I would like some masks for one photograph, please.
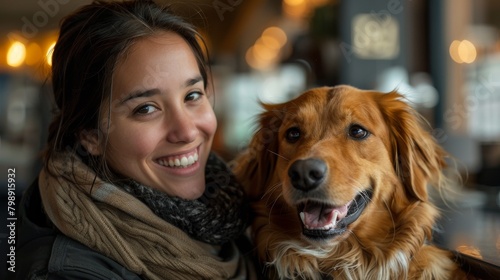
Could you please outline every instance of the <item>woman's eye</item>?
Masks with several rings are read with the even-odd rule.
[[[191,92],[186,96],[185,100],[188,101],[195,101],[201,98],[203,94],[201,92],[195,91],[196,92]]]
[[[145,105],[137,108],[134,112],[134,114],[144,115],[149,114],[157,110],[153,105]]]
[[[299,128],[297,127],[292,127],[288,129],[287,130],[285,136],[286,140],[290,143],[294,143],[298,141],[299,140],[301,136],[301,132]]]
[[[357,140],[361,140],[364,139],[369,136],[369,132],[362,127],[358,125],[353,125],[349,128],[348,135],[352,138]]]

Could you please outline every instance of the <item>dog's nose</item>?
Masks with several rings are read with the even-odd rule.
[[[311,158],[313,159],[296,160],[290,167],[288,171],[288,175],[294,188],[304,191],[309,191],[319,186],[319,185],[323,180],[327,171],[327,167],[324,161],[319,159]]]

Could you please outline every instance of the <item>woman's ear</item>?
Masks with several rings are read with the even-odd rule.
[[[97,130],[82,130],[79,135],[79,138],[80,142],[86,150],[88,152],[92,155],[94,156],[98,156],[102,154],[102,150],[99,139],[99,134]]]

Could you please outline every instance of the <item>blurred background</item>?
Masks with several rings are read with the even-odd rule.
[[[243,149],[255,128],[254,116],[261,111],[257,101],[282,102],[294,97],[307,88],[326,85],[348,84],[365,89],[393,90],[397,88],[431,124],[433,136],[457,159],[457,167],[463,176],[463,182],[456,182],[462,196],[453,210],[443,217],[441,225],[443,233],[435,239],[446,247],[468,252],[490,262],[500,264],[500,36],[500,1],[494,0],[215,0],[172,1],[159,0],[160,3],[172,3],[175,10],[197,25],[207,40],[211,56],[216,92],[215,110],[220,124],[213,148],[228,161]],[[16,168],[16,191],[19,196],[37,175],[40,168],[39,153],[45,142],[47,126],[51,119],[50,84],[50,54],[58,35],[58,25],[61,18],[90,1],[48,0],[0,1],[0,168],[5,183],[7,168]],[[7,236],[0,229],[0,239]]]

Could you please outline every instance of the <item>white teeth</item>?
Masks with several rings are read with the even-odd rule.
[[[184,156],[179,159],[180,158],[175,158],[163,159],[157,160],[160,165],[172,167],[186,167],[191,165],[198,161],[198,154],[194,154],[192,155],[187,156],[189,157]]]
[[[337,218],[339,214],[339,212],[335,210],[333,214],[334,214],[334,216],[332,220],[333,222],[334,227],[337,221]]]
[[[337,218],[339,214],[339,212],[338,211],[334,211],[333,215],[334,215],[331,223],[320,228],[324,230],[329,230],[335,227],[337,222]],[[299,215],[302,222],[304,226],[308,229],[313,229],[307,225],[306,226],[305,219],[305,214],[304,212],[300,212]]]

